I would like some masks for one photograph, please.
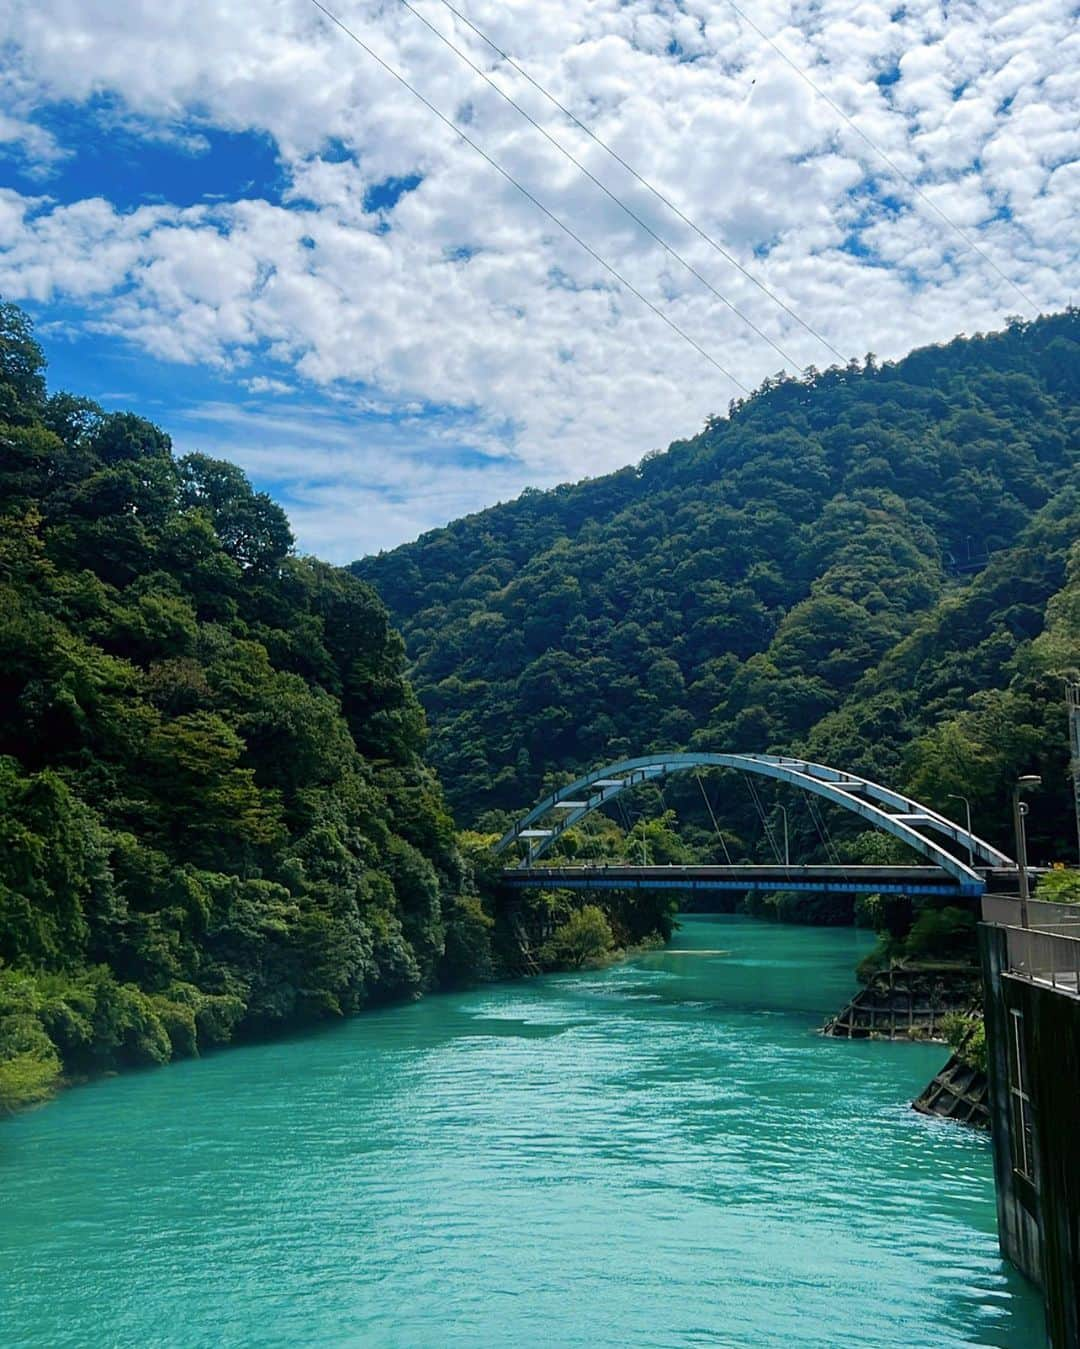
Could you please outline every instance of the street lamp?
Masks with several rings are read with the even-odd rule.
[[[788,812],[787,808],[778,804],[777,808],[782,815],[783,819],[784,855],[784,866],[789,868],[790,862],[789,839]]]
[[[974,857],[972,837],[972,817],[970,801],[967,797],[962,794],[955,794],[949,793],[948,799],[960,800],[965,804],[966,812],[967,844],[968,848],[968,859],[969,867],[973,867],[974,863]]]
[[[1016,839],[1021,918],[1021,925],[1024,929],[1029,927],[1028,903],[1029,899],[1025,819],[1029,809],[1027,803],[1020,800],[1021,791],[1041,785],[1042,780],[1040,775],[1023,775],[1016,780],[1013,789],[1013,810]]]
[[[628,817],[633,819],[642,826],[641,840],[642,856],[642,866],[648,866],[647,847],[647,843],[645,831],[645,826],[647,819],[645,812],[641,811],[632,816]]]

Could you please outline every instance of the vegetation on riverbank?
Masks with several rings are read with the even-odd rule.
[[[946,1039],[958,1059],[966,1065],[984,1074],[987,1070],[987,1053],[984,1022],[981,1014],[975,1013],[970,1015],[954,1014],[948,1018],[943,1027]]]
[[[45,389],[42,355],[21,312],[0,307],[0,1050],[0,1108],[42,1100],[62,1077],[164,1061],[249,1033],[262,1033],[481,975],[491,968],[491,916],[460,850],[435,775],[423,763],[424,716],[402,672],[403,647],[374,591],[346,571],[295,554],[285,515],[232,465],[197,454],[174,458],[167,435],[145,420]]]

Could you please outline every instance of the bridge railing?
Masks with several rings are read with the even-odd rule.
[[[1006,928],[1008,963],[1008,974],[1076,995],[1080,993],[1080,938],[1074,926],[1073,934],[1042,929],[1013,927]]]
[[[625,863],[584,863],[578,860],[570,862],[509,867],[503,871],[503,882],[514,888],[618,889],[717,890],[772,893],[790,891],[843,894],[894,893],[961,897],[972,892],[943,868],[923,865],[812,864],[744,864],[723,866],[706,864],[640,865]]]

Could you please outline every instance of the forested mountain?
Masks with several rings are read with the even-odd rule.
[[[660,747],[798,750],[911,787],[944,807],[949,792],[968,794],[984,831],[1008,844],[1007,794],[1016,772],[1042,772],[1046,783],[1031,816],[1036,855],[1073,856],[1062,678],[1080,667],[1080,314],[1071,312],[907,357],[771,383],[693,438],[611,476],[522,497],[345,570],[295,555],[285,515],[233,466],[198,454],[175,458],[167,435],[146,420],[45,388],[43,357],[20,310],[0,305],[0,1107],[42,1098],[59,1079],[168,1057],[472,977],[516,952],[510,918],[493,925],[492,862],[477,839],[456,840],[435,767],[463,824],[487,827],[533,800],[545,784],[614,756]],[[585,913],[551,896],[532,913],[548,965],[670,930],[670,905],[609,897]],[[655,861],[707,855],[718,840],[688,816],[696,783],[671,783],[668,815],[636,825]],[[751,856],[763,847],[751,806],[718,798],[729,846]],[[595,822],[594,843],[619,855],[638,846],[612,823]],[[818,821],[793,817],[794,847],[831,846]],[[434,735],[405,675],[405,648],[390,622],[402,625]],[[852,831],[842,850],[878,846],[878,837]]]
[[[106,413],[85,399],[45,392],[42,355],[20,310],[0,305],[0,1107],[40,1098],[60,1076],[160,1061],[247,1033],[344,1012],[376,999],[405,995],[482,967],[489,923],[469,888],[439,785],[422,760],[423,714],[402,674],[403,648],[373,590],[346,571],[294,555],[285,515],[233,466],[195,454],[176,460],[167,435],[135,415]]]
[[[1073,311],[915,352],[897,363],[866,363],[771,382],[692,438],[609,476],[543,493],[534,491],[353,566],[380,591],[407,640],[413,679],[433,726],[430,755],[461,821],[525,807],[550,780],[623,754],[685,745],[716,750],[797,751],[920,790],[943,806],[948,791],[968,793],[982,828],[1007,843],[1006,795],[1014,772],[1042,771],[1047,783],[1031,819],[1039,855],[1074,856],[1061,676],[1080,667],[1080,311]],[[728,824],[749,835],[746,811],[728,807]]]

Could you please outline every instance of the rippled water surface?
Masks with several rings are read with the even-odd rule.
[[[5,1346],[740,1346],[1042,1346],[1042,1313],[1034,1295],[997,1254],[989,1148],[979,1136],[916,1116],[907,1104],[944,1059],[940,1047],[834,1042],[812,1032],[847,997],[865,938],[848,931],[785,928],[728,918],[687,918],[670,949],[609,970],[501,986],[367,1014],[319,1033],[96,1083],[0,1127],[0,1342]]]

